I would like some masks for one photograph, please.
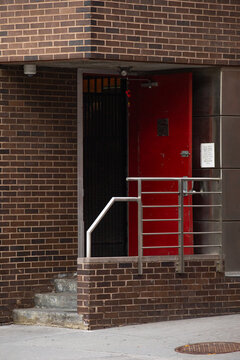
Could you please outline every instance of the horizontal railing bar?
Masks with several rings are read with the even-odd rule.
[[[180,248],[180,246],[143,246],[143,249],[156,249],[173,248]],[[221,247],[220,243],[219,245],[189,245],[183,247],[185,248],[189,248],[206,247]]]
[[[211,232],[186,232],[182,233],[185,235],[190,234],[222,234],[222,231],[213,231]]]
[[[117,202],[123,202],[134,201],[138,201],[138,197],[113,197],[114,201]]]
[[[188,192],[184,192],[184,194],[188,194],[192,195],[197,194],[222,194],[222,192],[218,191],[211,191],[213,192],[209,191],[202,191],[196,192],[198,191],[191,192],[192,191]]]
[[[211,218],[211,223],[219,223],[220,220],[218,219],[214,219],[212,220]],[[208,220],[206,220],[197,220],[195,221],[204,222]]]
[[[211,204],[213,205],[209,204],[205,204],[207,205],[182,205],[185,207],[222,207],[222,204],[215,205]]]
[[[193,191],[187,192],[189,191],[184,191],[184,194],[191,195],[197,195],[201,194],[199,195],[210,194],[222,194],[222,192],[218,191],[198,191],[200,192],[195,191],[191,192]],[[179,194],[179,192],[165,191],[159,191],[153,192],[155,191],[151,191],[147,192],[143,192],[141,193],[145,195],[156,194],[161,194],[165,195],[170,194]]]
[[[142,233],[142,235],[177,235],[181,233],[179,232],[161,232],[157,233]],[[199,234],[222,234],[222,232],[221,231],[217,231],[215,232],[183,232],[184,235]]]
[[[178,205],[144,205],[141,207],[146,208],[167,208],[172,207],[177,208],[180,206]],[[183,207],[222,207],[222,205],[221,204],[215,205],[205,204],[207,205],[183,205]]]
[[[141,207],[146,208],[160,208],[173,207],[177,208],[180,206],[178,205],[144,205]]]
[[[211,247],[222,247],[222,245],[220,244],[216,245],[212,244],[213,245],[187,245],[183,247],[186,248],[195,248],[196,246],[196,248]]]
[[[168,248],[180,248],[180,246],[143,246],[143,249],[160,249],[163,248],[161,249]]]
[[[223,179],[221,178],[198,177],[178,177],[129,177],[125,180],[130,181],[135,181],[139,180],[144,181],[172,181],[170,180],[176,181],[180,180],[189,181],[220,181]]]
[[[182,220],[179,218],[177,219],[143,219],[143,221],[164,221],[162,222],[167,221],[178,221]]]
[[[181,233],[179,232],[162,232],[158,233],[142,233],[142,235],[177,235]]]
[[[179,194],[179,192],[176,192],[172,191],[174,192],[168,191],[158,191],[160,192],[156,191],[157,192],[151,191],[153,192],[142,192],[142,194]]]

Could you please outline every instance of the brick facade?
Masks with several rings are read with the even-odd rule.
[[[0,6],[0,62],[33,61],[42,60],[83,58],[90,48],[90,10],[89,1],[85,1],[37,0],[2,0]]]
[[[123,0],[119,1],[101,0],[3,0],[0,4],[0,96],[0,247],[1,254],[0,273],[0,322],[11,321],[12,308],[31,306],[34,293],[51,289],[51,279],[59,273],[76,271],[77,253],[77,71],[73,70],[40,67],[45,62],[72,62],[87,59],[100,60],[104,66],[103,60],[211,65],[240,66],[240,5],[238,0],[184,0]],[[89,329],[142,322],[231,313],[239,311],[239,282],[231,280],[216,272],[216,259],[200,259],[187,261],[187,273],[181,276],[175,273],[174,261],[145,260],[143,278],[137,277],[136,260],[132,259],[111,260],[101,259],[79,260],[79,312],[84,314],[86,325]],[[21,64],[32,61],[38,65],[37,75],[32,78],[24,76]]]
[[[14,62],[52,60],[98,59],[161,62],[191,64],[220,65],[240,65],[240,36],[239,32],[240,18],[240,3],[235,0],[190,0],[124,0],[120,1],[104,0],[69,1],[35,0],[2,0],[0,7],[0,62]]]
[[[1,254],[0,271],[0,322],[6,322],[11,320],[11,312],[13,308],[32,306],[33,293],[48,290],[51,286],[50,280],[59,273],[76,271],[77,245],[77,123],[76,71],[70,70],[38,69],[37,75],[32,78],[24,77],[22,68],[0,69],[0,229],[0,250]]]
[[[175,257],[146,257],[143,261],[143,275],[139,276],[137,272],[137,258],[104,258],[78,259],[78,312],[83,315],[86,329],[94,329],[124,325],[159,321],[183,319],[189,318],[237,313],[240,309],[240,279],[226,278],[223,273],[217,272],[218,256],[202,256],[198,255],[193,258],[187,257],[185,263],[185,274],[178,274],[175,270]]]
[[[120,60],[144,61],[195,64],[240,65],[240,54],[238,49],[240,44],[239,26],[240,22],[240,4],[234,0],[219,1],[215,0],[188,1],[170,0],[141,0],[129,1],[93,1],[96,6],[92,8],[92,47],[97,49],[92,52],[92,57]]]

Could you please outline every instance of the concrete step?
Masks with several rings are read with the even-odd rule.
[[[34,300],[36,307],[28,309],[17,309],[13,311],[13,315],[14,323],[26,325],[30,324],[50,326],[68,327],[71,328],[85,329],[81,316],[77,314],[77,279],[76,274],[71,274],[66,276],[60,274],[58,278],[54,279],[55,292],[39,294],[35,294]]]
[[[51,292],[53,293],[49,293],[35,294],[34,300],[37,307],[49,309],[54,308],[64,309],[65,308],[77,309],[77,293],[75,292],[61,292],[57,293]]]
[[[34,308],[27,309],[15,309],[13,312],[13,319],[15,324],[30,325],[36,325],[53,326],[69,328],[76,329],[87,329],[83,321],[82,316],[77,314],[76,310],[67,308],[65,309],[54,308],[50,309]]]
[[[57,292],[72,292],[76,293],[77,291],[77,279],[76,277],[68,278],[64,277],[66,278],[57,278],[53,280],[55,288],[56,293]]]

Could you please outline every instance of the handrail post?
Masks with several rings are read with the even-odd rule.
[[[143,234],[142,236],[143,230],[143,225],[142,218],[143,214],[142,205],[142,199],[141,195],[142,191],[142,185],[141,180],[138,180],[138,272],[141,276],[143,272],[142,265],[143,247]]]
[[[179,261],[178,268],[178,272],[183,273],[184,271],[184,233],[183,235],[184,229],[183,222],[184,216],[183,197],[183,184],[184,180],[183,179],[179,179],[178,182],[178,193],[179,191],[178,197],[179,205],[178,216],[179,220],[178,225],[178,233],[179,231],[178,240],[178,247],[179,245],[178,252]]]
[[[87,231],[86,234],[86,257],[89,258],[91,257],[91,232]]]

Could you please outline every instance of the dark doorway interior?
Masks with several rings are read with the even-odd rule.
[[[84,218],[85,230],[87,230],[110,199],[114,196],[126,196],[127,192],[126,180],[127,172],[127,119],[125,85],[125,80],[116,77],[96,76],[84,76],[83,102],[84,126]],[[124,203],[116,203],[94,231],[92,235],[92,256],[122,256],[127,254],[127,205]]]

